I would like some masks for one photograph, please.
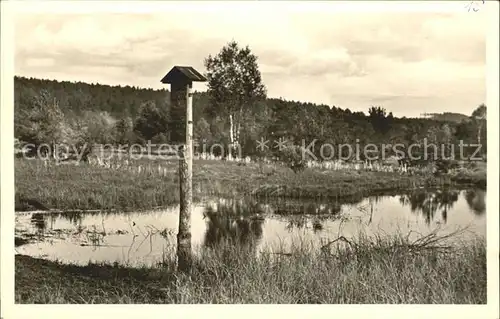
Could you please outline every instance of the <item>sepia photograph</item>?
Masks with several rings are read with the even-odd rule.
[[[2,292],[17,304],[387,304],[482,305],[494,310],[487,318],[498,318],[498,206],[489,206],[488,199],[498,204],[498,139],[490,131],[498,128],[498,92],[490,91],[488,45],[492,11],[498,22],[498,4],[489,1],[421,2],[319,2],[295,1],[161,2],[132,2],[68,1],[2,1],[2,11],[9,6],[11,75],[2,74],[2,118],[9,108],[9,127],[2,125],[2,158],[12,158],[2,168],[2,240],[10,243],[2,246]],[[11,278],[13,292],[4,292],[5,277]],[[4,65],[4,33],[2,29],[2,69]],[[4,261],[12,270],[4,274]]]

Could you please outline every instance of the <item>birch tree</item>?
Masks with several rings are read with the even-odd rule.
[[[230,143],[232,147],[240,147],[242,127],[245,120],[252,110],[253,106],[260,100],[265,99],[266,95],[266,89],[262,81],[257,62],[257,57],[253,54],[248,46],[240,48],[237,42],[231,41],[223,47],[219,53],[214,56],[210,55],[204,61],[207,71],[208,87],[208,91],[211,107],[212,116],[221,115],[226,118],[229,125],[229,133]]]
[[[473,111],[472,116],[473,120],[476,121],[478,127],[477,138],[477,143],[481,145],[481,132],[483,128],[483,126],[486,122],[486,115],[487,109],[485,104],[481,104],[480,106]]]

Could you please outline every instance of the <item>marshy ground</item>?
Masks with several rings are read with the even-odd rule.
[[[263,167],[254,163],[242,166],[234,162],[197,160],[193,165],[193,194],[195,199],[205,196],[219,196],[223,197],[240,196],[273,197],[305,199],[362,197],[384,192],[421,187],[434,187],[454,185],[474,185],[482,188],[486,188],[486,168],[484,163],[471,169],[465,167],[437,177],[431,174],[416,174],[412,175],[389,172],[313,169],[308,169],[297,174],[287,167],[276,165],[267,165]],[[16,211],[33,209],[40,210],[52,209],[69,210],[112,209],[128,211],[166,206],[179,202],[178,185],[178,161],[139,161],[134,165],[143,167],[142,172],[120,169],[94,167],[86,164],[45,167],[42,161],[17,159],[15,165],[15,203]],[[156,173],[159,164],[166,174],[162,175]]]
[[[15,256],[15,298],[17,303],[474,303],[486,303],[486,242],[481,238],[448,248],[439,237],[424,237],[419,242],[411,241],[402,234],[383,237],[359,237],[345,241],[338,247],[326,251],[303,243],[282,255],[265,251],[257,256],[235,242],[220,242],[196,254],[193,270],[190,274],[180,274],[175,271],[175,260],[168,256],[159,266],[129,267],[117,264],[89,264],[85,266],[51,261],[20,255]],[[441,176],[364,171],[336,171],[309,169],[297,174],[282,166],[263,168],[255,164],[241,165],[229,162],[195,161],[194,166],[194,197],[212,196],[229,197],[248,196],[304,199],[353,198],[395,190],[456,185],[485,186],[486,174],[484,167],[457,170]],[[134,211],[167,206],[178,202],[177,161],[162,163],[167,174],[155,174],[152,170],[141,174],[123,170],[91,167],[85,164],[45,167],[40,162],[17,159],[15,168],[16,210],[49,210],[99,209],[122,211]]]

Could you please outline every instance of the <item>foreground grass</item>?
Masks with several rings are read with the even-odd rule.
[[[430,247],[412,248],[401,237],[388,240],[370,241],[362,238],[347,250],[336,249],[333,254],[315,251],[303,245],[293,249],[291,253],[284,255],[263,254],[259,259],[246,248],[224,245],[215,250],[206,250],[195,259],[193,270],[190,275],[175,273],[173,260],[167,261],[163,267],[147,268],[128,268],[119,266],[90,264],[86,266],[66,265],[25,256],[15,256],[15,299],[17,303],[333,303],[434,303],[486,304],[486,244],[480,240],[446,252]]]
[[[242,166],[232,162],[208,161],[194,161],[193,170],[193,192],[195,199],[208,195],[225,197],[248,195],[259,197],[288,197],[309,199],[322,198],[338,199],[348,197],[359,197],[401,189],[406,189],[421,186],[430,187],[457,184],[480,184],[486,180],[486,172],[470,171],[465,170],[453,175],[449,174],[438,178],[426,175],[403,175],[396,173],[361,171],[339,171],[312,169],[296,174],[288,168],[280,166],[259,167],[256,163]],[[79,166],[65,165],[45,168],[40,161],[16,159],[15,166],[16,210],[45,209],[60,209],[64,210],[81,209],[110,209],[125,210],[148,209],[161,206],[167,206],[178,202],[179,195],[178,176],[178,165],[176,161],[160,162],[167,171],[166,175],[151,173],[133,173],[128,171],[94,167],[84,164]],[[153,169],[159,162],[151,161]]]

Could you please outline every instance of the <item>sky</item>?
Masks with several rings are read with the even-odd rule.
[[[169,88],[159,81],[175,65],[189,65],[201,72],[205,72],[203,61],[209,55],[215,55],[228,41],[235,40],[242,46],[248,45],[258,59],[259,66],[269,97],[318,103],[365,112],[372,106],[380,106],[397,116],[418,117],[423,112],[457,112],[469,115],[480,104],[486,102],[486,20],[481,13],[464,10],[457,12],[362,12],[325,10],[243,9],[237,10],[177,10],[172,12],[112,13],[87,11],[79,14],[54,12],[19,12],[15,13],[14,44],[15,74],[19,76],[149,88]],[[196,83],[194,88],[200,91],[206,89],[206,84]]]

